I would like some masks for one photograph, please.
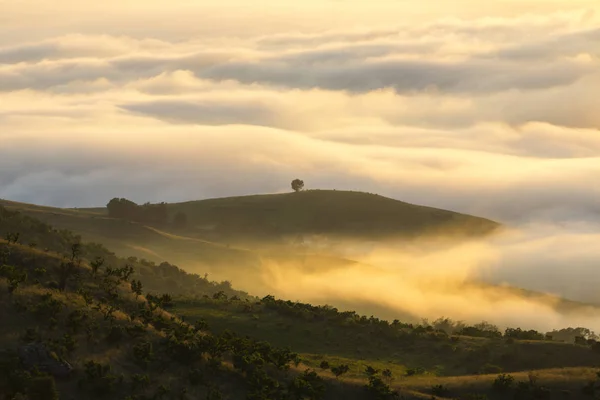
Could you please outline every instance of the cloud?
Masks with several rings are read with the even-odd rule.
[[[227,80],[234,79],[246,84],[259,83],[306,89],[318,88],[332,90],[341,90],[357,93],[392,88],[398,93],[410,93],[428,91],[446,93],[483,94],[514,89],[527,90],[544,89],[571,84],[590,73],[596,71],[593,67],[571,62],[561,62],[532,68],[525,65],[494,61],[481,61],[453,62],[410,60],[385,60],[363,61],[346,65],[309,66],[300,70],[289,64],[231,63],[214,67],[198,74],[204,78],[219,80]]]
[[[568,234],[556,227],[531,225],[519,230],[509,231],[488,240],[477,240],[460,244],[421,240],[411,242],[390,240],[367,244],[349,240],[337,241],[335,247],[337,253],[359,261],[355,264],[337,263],[331,258],[325,263],[309,258],[303,262],[285,261],[264,257],[259,271],[243,271],[233,281],[248,290],[262,295],[271,294],[285,298],[303,298],[310,302],[334,304],[343,309],[359,310],[363,313],[373,313],[391,320],[399,317],[418,322],[423,318],[436,319],[445,315],[471,324],[486,320],[504,327],[521,327],[525,329],[537,329],[543,332],[567,326],[585,326],[597,331],[600,327],[597,321],[600,311],[597,306],[590,306],[561,304],[555,294],[566,295],[571,299],[596,303],[600,300],[595,289],[599,279],[593,272],[600,253],[592,244],[598,240],[598,234],[590,229],[576,229]],[[522,292],[514,287],[526,287],[539,292]],[[575,268],[565,267],[572,262],[578,263]],[[210,272],[219,276],[219,270]]]
[[[591,54],[599,57],[600,52],[595,45],[600,39],[600,29],[596,28],[580,32],[568,33],[563,35],[553,36],[548,39],[544,39],[533,42],[527,42],[516,45],[509,46],[496,52],[495,56],[502,59],[516,59],[520,60],[543,59],[552,59],[558,55],[565,56],[575,56],[579,54]]]
[[[0,63],[9,64],[38,62],[44,60],[61,60],[75,58],[109,58],[134,52],[145,51],[155,51],[164,49],[167,43],[153,39],[136,40],[128,37],[118,37],[107,35],[93,35],[72,34],[45,40],[40,42],[26,43],[10,46],[0,49]]]
[[[598,70],[598,54],[594,46],[600,29],[563,30],[556,33],[545,31],[552,36],[535,36],[524,44],[520,37],[495,39],[493,35],[486,37],[485,30],[465,31],[465,25],[438,27],[434,25],[428,35],[423,37],[413,30],[403,34],[381,33],[337,33],[311,37],[322,41],[316,50],[306,43],[299,47],[282,49],[260,46],[268,39],[248,40],[243,43],[233,41],[228,45],[210,48],[211,42],[206,43],[195,41],[172,43],[150,39],[135,39],[123,37],[70,35],[39,42],[0,48],[0,61],[7,63],[0,71],[4,83],[0,90],[45,89],[71,81],[105,78],[119,82],[130,79],[151,78],[167,71],[188,70],[200,78],[219,81],[236,80],[244,84],[257,83],[289,88],[337,90],[358,93],[390,88],[399,93],[413,94],[423,92],[468,94],[472,95],[487,94],[511,90],[531,91],[567,86]],[[359,43],[347,41],[355,36],[365,40]],[[502,28],[509,31],[509,25]]]
[[[245,102],[231,104],[214,102],[159,101],[154,102],[131,104],[121,106],[126,110],[155,117],[169,122],[208,125],[227,125],[234,124],[266,126],[285,128],[285,124],[279,121],[275,112],[265,104]]]

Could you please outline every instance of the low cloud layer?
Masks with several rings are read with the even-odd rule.
[[[600,332],[600,297],[597,291],[600,278],[595,272],[600,255],[600,250],[594,245],[600,238],[598,230],[588,226],[571,226],[569,230],[551,226],[530,225],[517,230],[509,230],[492,238],[458,244],[435,240],[421,239],[415,242],[397,241],[370,243],[344,241],[336,243],[336,253],[359,261],[355,264],[337,263],[332,259],[324,261],[308,256],[304,259],[285,261],[264,258],[259,271],[238,271],[233,278],[234,285],[262,296],[270,294],[283,298],[288,298],[323,304],[333,304],[343,309],[357,310],[367,315],[377,315],[385,318],[418,321],[425,317],[431,321],[444,316],[474,324],[485,320],[497,324],[503,329],[507,327],[520,327],[545,332],[566,327],[584,326]],[[211,276],[232,278],[218,268],[210,271]],[[587,304],[565,303],[560,300],[561,295]],[[516,288],[528,288],[530,292],[524,292]]]

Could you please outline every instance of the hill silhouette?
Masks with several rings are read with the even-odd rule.
[[[185,213],[191,225],[204,226],[213,226],[218,231],[232,235],[258,235],[271,236],[297,234],[325,234],[366,238],[377,238],[385,236],[415,236],[431,234],[444,234],[484,235],[492,232],[499,227],[497,223],[486,219],[445,210],[411,204],[378,195],[361,192],[329,190],[308,190],[295,193],[271,194],[220,198],[170,204],[166,204],[170,214]]]

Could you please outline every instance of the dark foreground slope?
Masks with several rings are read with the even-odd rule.
[[[62,399],[259,399],[268,400],[331,399],[453,398],[534,399],[583,398],[596,392],[595,367],[598,363],[600,345],[594,340],[577,339],[577,344],[558,342],[538,333],[508,330],[503,334],[488,324],[471,327],[441,321],[427,327],[386,321],[324,307],[278,300],[268,296],[260,300],[216,283],[178,271],[169,279],[158,270],[172,270],[172,266],[145,265],[113,257],[103,246],[80,244],[70,232],[59,232],[38,221],[0,208],[0,226],[7,240],[0,241],[0,399],[56,399],[55,390]],[[24,350],[47,350],[46,357],[23,357]],[[144,275],[129,266],[134,265],[148,270]],[[164,295],[172,287],[180,296]],[[98,262],[100,254],[107,256],[103,264]],[[154,295],[146,294],[150,286]]]
[[[147,274],[140,276],[128,263],[118,267],[120,259],[112,258],[101,260],[95,253],[104,250],[77,242],[77,238],[65,232],[58,232],[40,222],[0,208],[0,228],[11,230],[0,243],[0,389],[0,399],[27,399],[31,400],[108,398],[113,399],[285,399],[354,397],[365,398],[364,393],[352,385],[328,382],[312,371],[297,369],[300,362],[297,354],[289,350],[240,336],[233,332],[212,333],[204,321],[190,324],[172,313],[173,296],[164,293],[144,294],[146,287],[161,285]],[[184,274],[195,288],[193,296],[219,299],[227,297],[250,303],[251,297],[227,287],[215,291],[220,285],[206,281],[198,285],[197,277]],[[147,269],[158,270],[163,267],[149,265]],[[49,246],[39,250],[34,243]]]

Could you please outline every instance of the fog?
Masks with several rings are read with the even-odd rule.
[[[289,191],[290,180],[301,177],[309,189],[361,190],[415,203],[483,216],[504,223],[505,233],[493,239],[454,246],[435,242],[342,243],[348,257],[361,262],[353,267],[285,265],[264,258],[260,280],[226,275],[237,286],[289,298],[345,305],[391,317],[398,314],[432,318],[441,316],[544,328],[577,325],[594,326],[595,310],[566,315],[556,311],[551,298],[525,299],[503,289],[477,286],[471,282],[506,284],[597,303],[598,230],[600,223],[600,100],[596,91],[600,84],[600,7],[596,0],[419,2],[376,0],[366,5],[358,0],[289,2],[268,0],[250,4],[236,0],[215,2],[193,1],[135,0],[86,3],[71,1],[0,1],[0,198],[61,207],[103,206],[112,197],[125,197],[138,202],[175,202],[215,197]]]
[[[271,294],[281,298],[336,306],[344,310],[353,310],[383,318],[419,322],[423,317],[433,321],[441,316],[474,324],[485,320],[501,327],[519,327],[547,332],[556,329],[581,326],[600,332],[600,297],[597,290],[600,280],[597,269],[600,258],[600,249],[594,245],[600,238],[597,228],[575,227],[571,230],[548,226],[525,226],[519,229],[506,230],[490,238],[457,243],[446,239],[419,239],[411,241],[394,240],[374,243],[340,240],[332,254],[359,262],[354,264],[315,261],[310,255],[325,252],[307,249],[305,259],[284,262],[267,257],[263,258],[259,273],[237,271],[232,275],[215,270],[215,276],[225,276],[233,281],[233,285],[259,295]],[[563,302],[564,297],[581,303]],[[522,292],[516,288],[528,288],[530,292]]]

